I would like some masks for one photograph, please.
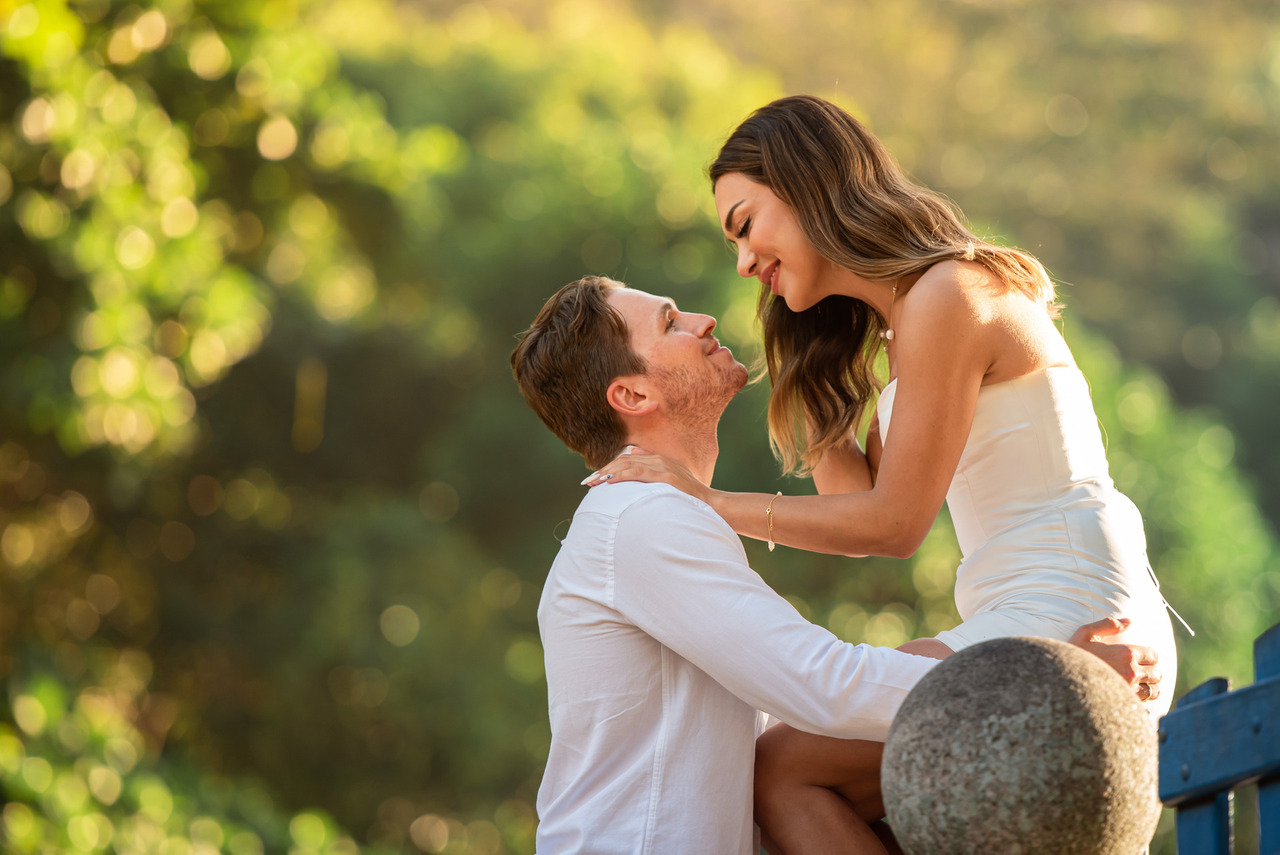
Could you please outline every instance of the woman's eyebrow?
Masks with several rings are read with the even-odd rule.
[[[724,229],[726,233],[731,232],[731,223],[734,211],[746,200],[738,200],[729,210],[724,219]]]

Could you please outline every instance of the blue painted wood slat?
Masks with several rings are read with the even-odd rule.
[[[1260,855],[1280,855],[1280,774],[1263,778],[1258,785],[1258,835]],[[1254,647],[1255,681],[1273,680],[1280,681],[1280,623],[1258,637]],[[1280,741],[1280,709],[1273,708],[1271,717],[1253,724],[1263,730],[1269,730],[1269,738],[1274,741]]]
[[[1188,692],[1159,724],[1159,796],[1164,803],[1177,808],[1177,849],[1184,855],[1230,855],[1234,843],[1231,819],[1232,789],[1257,781],[1260,855],[1280,855],[1280,623],[1256,639],[1254,650],[1255,683],[1230,693],[1227,681],[1217,677]]]

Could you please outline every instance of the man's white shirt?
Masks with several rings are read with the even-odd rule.
[[[628,482],[594,487],[581,503],[544,586],[538,616],[546,663],[552,743],[538,798],[537,850],[542,855],[569,853],[753,853],[752,780],[755,740],[765,712],[799,729],[839,738],[884,740],[893,717],[908,692],[936,661],[884,648],[849,644],[806,620],[749,567],[739,537],[708,505],[666,485]]]

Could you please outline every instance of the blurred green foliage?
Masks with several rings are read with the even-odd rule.
[[[360,848],[321,811],[281,812],[261,786],[238,784],[190,767],[158,760],[149,749],[149,739],[131,722],[144,698],[153,663],[138,650],[125,650],[102,659],[101,682],[76,694],[47,674],[14,691],[8,699],[15,727],[0,724],[0,780],[7,798],[2,816],[5,852],[227,852],[233,855],[262,855],[265,851],[337,855],[359,852]]]
[[[1253,432],[1274,407],[1263,394],[1277,350],[1266,289],[1275,243],[1238,217],[1272,208],[1274,169],[1262,155],[1275,131],[1273,73],[1241,59],[1194,93],[1227,105],[1208,117],[1156,71],[1198,34],[1184,25],[1155,39],[1126,13],[1035,11],[1013,3],[884,6],[872,28],[837,18],[805,43],[778,4],[618,7],[585,0],[545,3],[248,2],[0,0],[0,545],[0,670],[7,687],[0,755],[4,835],[17,851],[323,851],[530,852],[534,800],[549,737],[535,612],[542,578],[579,495],[577,461],[525,409],[506,368],[514,337],[555,287],[588,271],[614,275],[721,317],[720,334],[748,357],[754,350],[753,289],[737,280],[716,227],[702,170],[735,121],[783,90],[778,78],[750,62],[752,21],[771,32],[769,63],[792,88],[829,90],[844,66],[863,75],[840,101],[870,111],[907,168],[954,194],[979,221],[1042,254],[1068,287],[1068,334],[1093,387],[1117,482],[1141,506],[1164,591],[1200,634],[1183,642],[1179,691],[1215,673],[1248,680],[1251,639],[1280,616],[1280,552],[1239,465],[1267,472]],[[944,517],[912,561],[838,559],[746,544],[754,564],[808,616],[847,638],[891,645],[954,624],[951,588],[958,551]],[[808,484],[779,481],[765,441],[763,387],[751,387],[725,416],[717,483],[729,488],[805,490]],[[1124,100],[1104,109],[1102,73],[1085,62],[1037,67],[1033,59],[1126,38]],[[1231,422],[1177,406],[1169,387],[1185,400],[1218,403]],[[1256,39],[1244,4],[1222,19]],[[1252,134],[1228,137],[1225,123],[1247,119]],[[823,49],[846,35],[859,50]]]

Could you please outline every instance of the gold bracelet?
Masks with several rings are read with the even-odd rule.
[[[771,500],[766,510],[766,516],[768,527],[768,538],[767,543],[769,551],[774,551],[776,545],[773,539],[773,504],[775,500],[783,494],[780,490]]]

